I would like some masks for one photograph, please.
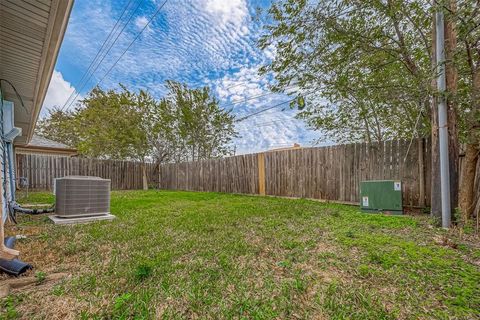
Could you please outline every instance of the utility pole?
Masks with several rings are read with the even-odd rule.
[[[451,221],[450,183],[448,146],[448,123],[446,97],[445,51],[444,17],[443,8],[438,5],[436,13],[436,54],[437,76],[437,87],[439,95],[438,98],[438,119],[440,162],[441,197],[442,213],[442,228],[449,228]]]

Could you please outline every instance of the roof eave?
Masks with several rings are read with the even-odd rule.
[[[37,120],[45,98],[57,59],[61,44],[63,40],[70,15],[73,5],[74,0],[55,0],[51,2],[55,11],[49,23],[48,29],[47,40],[48,44],[42,54],[42,57],[39,78],[36,85],[35,94],[28,131],[26,134],[26,140],[24,144],[28,144],[32,138]]]
[[[22,146],[17,146],[16,149],[21,150],[38,150],[51,151],[68,152],[73,153],[77,153],[77,149],[71,148],[59,148],[49,147],[31,146],[26,145]]]

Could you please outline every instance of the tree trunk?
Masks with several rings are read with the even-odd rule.
[[[475,196],[474,191],[474,186],[479,150],[477,146],[470,143],[466,145],[466,151],[464,161],[462,168],[462,181],[460,190],[459,201],[459,205],[461,212],[462,224],[464,225],[470,220],[474,207]]]
[[[440,176],[440,163],[439,144],[438,121],[438,116],[437,103],[436,99],[432,99],[431,122],[431,165],[432,169],[431,178],[431,216],[441,219],[441,191],[440,187],[441,183]]]
[[[462,218],[462,223],[466,223],[470,218],[475,205],[475,201],[480,201],[480,199],[475,199],[475,182],[477,165],[480,149],[480,125],[477,120],[480,113],[480,71],[478,67],[472,69],[472,97],[471,114],[469,114],[467,121],[467,137],[466,152],[462,170],[462,183],[460,191],[460,201],[459,205],[461,210]]]
[[[431,128],[431,203],[431,216],[441,219],[441,206],[440,173],[439,150],[438,123],[438,113],[436,97],[432,97],[431,110],[430,116]],[[436,52],[436,34],[435,30],[436,26],[436,22],[435,15],[433,15],[432,41],[432,70],[436,70],[436,58],[435,60]],[[432,79],[432,84],[433,93],[436,89],[436,80]]]
[[[457,44],[456,37],[455,23],[452,18],[447,18],[445,22],[445,47],[446,63],[445,67],[446,77],[446,89],[448,94],[447,99],[448,121],[448,130],[449,144],[448,148],[449,154],[450,183],[451,203],[452,210],[458,207],[459,187],[459,154],[458,123],[458,115],[456,99],[458,74],[453,61]],[[450,12],[456,12],[456,6],[455,1],[450,0],[448,4]]]

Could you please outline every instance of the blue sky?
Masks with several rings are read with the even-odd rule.
[[[267,9],[271,1],[223,0],[169,0],[164,7],[101,83],[102,88],[116,88],[120,82],[133,90],[146,89],[159,99],[165,94],[164,80],[174,80],[186,83],[191,87],[210,86],[222,105],[231,109],[239,117],[288,100],[287,95],[271,94],[255,99],[248,98],[269,93],[268,85],[272,78],[258,76],[258,68],[276,54],[274,48],[259,50],[255,43],[263,32],[263,19],[254,19],[256,8]],[[97,84],[150,19],[164,0],[76,0],[47,96],[42,113],[56,105],[62,106],[74,90],[81,97]],[[309,145],[320,134],[306,129],[302,121],[294,119],[295,111],[286,107],[276,108],[238,123],[236,127],[240,137],[234,140],[238,153],[253,152],[296,144]],[[129,3],[121,27],[131,14],[132,18],[108,54],[83,88],[78,83],[125,8]],[[242,103],[233,103],[248,99]]]

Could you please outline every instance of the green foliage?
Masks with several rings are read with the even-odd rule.
[[[310,127],[325,132],[325,138],[339,142],[362,141],[380,141],[393,138],[405,138],[415,134],[415,127],[429,129],[424,124],[428,124],[427,111],[431,95],[430,85],[431,79],[430,39],[423,39],[431,27],[428,17],[427,1],[396,2],[375,0],[369,1],[342,1],[322,0],[314,4],[304,1],[286,0],[273,3],[269,11],[274,23],[267,27],[269,32],[260,41],[260,47],[275,46],[277,54],[271,63],[262,68],[263,73],[273,73],[278,82],[277,90],[281,90],[292,83],[296,83],[309,102],[306,108],[299,115]],[[417,124],[419,116],[421,121]]]
[[[46,279],[46,273],[41,271],[37,271],[35,274],[36,281],[37,285],[42,284]]]
[[[196,89],[190,89],[186,85],[172,81],[167,81],[168,94],[159,102],[157,111],[159,128],[159,142],[168,141],[171,157],[174,161],[202,160],[232,154],[230,142],[235,135],[233,114],[220,108],[217,99],[212,96],[208,87]],[[165,142],[159,144],[165,147]]]
[[[167,81],[168,94],[158,102],[148,92],[141,90],[137,93],[132,92],[122,85],[119,91],[113,90],[105,91],[98,87],[94,88],[74,111],[52,110],[45,119],[40,120],[37,128],[38,134],[77,148],[80,154],[96,158],[129,159],[144,161],[149,158],[159,162],[197,160],[223,156],[231,153],[230,139],[235,136],[234,125],[234,117],[231,112],[220,109],[218,102],[207,87],[196,89],[190,89],[185,85],[171,81]]]
[[[154,111],[155,101],[147,92],[142,90],[138,93],[133,93],[122,85],[120,91],[111,90],[105,91],[98,87],[94,88],[74,111],[63,111],[59,109],[53,109],[46,118],[39,121],[37,128],[38,134],[50,139],[61,142],[77,148],[79,153],[90,157],[120,159],[131,159],[143,161],[149,156],[151,148],[148,142],[148,137],[153,126],[151,120],[150,113]]]
[[[79,133],[76,131],[77,127],[75,121],[75,113],[70,111],[63,111],[59,108],[52,108],[49,112],[46,118],[41,119],[37,122],[36,129],[36,133],[44,137],[55,141],[60,142],[71,147],[76,147],[79,141]]]
[[[80,138],[77,147],[80,153],[93,157],[104,157],[116,159],[133,159],[142,161],[149,155],[150,149],[148,138],[152,124],[149,120],[149,114],[154,107],[155,101],[149,94],[142,90],[138,94],[131,92],[123,86],[119,92],[112,90],[104,91],[100,88],[94,88],[82,102],[84,107],[77,108],[76,115],[76,122]]]
[[[322,131],[326,138],[338,142],[367,141],[380,141],[395,138],[409,138],[428,134],[430,130],[430,113],[431,101],[436,98],[436,91],[432,89],[432,80],[436,78],[432,31],[435,10],[442,9],[448,22],[454,24],[457,31],[456,47],[450,61],[458,72],[458,91],[448,93],[448,100],[452,102],[459,117],[459,129],[462,137],[470,135],[473,128],[478,136],[469,140],[480,141],[477,125],[480,120],[480,81],[474,79],[480,79],[480,54],[477,48],[480,31],[478,24],[480,14],[476,2],[471,0],[455,1],[456,9],[450,8],[449,1],[437,1],[435,6],[428,0],[396,1],[368,0],[364,1],[340,0],[301,1],[293,0],[281,0],[272,3],[268,13],[271,22],[266,28],[266,34],[258,41],[261,48],[275,47],[276,54],[272,61],[261,68],[262,73],[274,74],[277,83],[274,89],[281,91],[295,83],[299,88],[296,94],[306,97],[307,104],[298,117],[305,120],[311,128]]]
[[[135,275],[135,277],[137,280],[142,281],[146,279],[151,275],[153,270],[151,266],[150,265],[142,264],[136,268]]]
[[[446,19],[451,21],[455,24],[457,36],[457,46],[452,58],[459,76],[458,79],[458,89],[454,96],[448,98],[456,100],[463,115],[460,125],[464,134],[462,138],[465,142],[475,144],[480,148],[480,128],[478,125],[480,121],[480,52],[478,49],[478,42],[480,38],[480,28],[478,28],[478,22],[480,19],[480,13],[478,9],[478,3],[470,0],[455,1],[457,11],[446,10]]]
[[[19,313],[16,309],[16,305],[22,300],[20,298],[10,295],[5,298],[1,300],[0,301],[0,320],[9,320],[18,319],[19,317]]]
[[[63,282],[60,282],[62,283],[57,284],[52,288],[51,293],[55,296],[61,296],[65,294],[65,286]]]
[[[323,303],[328,314],[334,319],[397,319],[398,317],[392,312],[387,311],[386,308],[379,303],[379,297],[375,297],[369,292],[362,288],[354,288],[350,286],[336,283],[333,283],[329,285],[325,294]]]

